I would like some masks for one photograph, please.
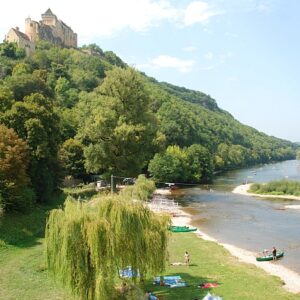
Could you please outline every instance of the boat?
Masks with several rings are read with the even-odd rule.
[[[271,261],[273,260],[273,256],[274,255],[270,254],[268,255],[267,255],[256,257],[256,260],[259,261]],[[284,256],[284,252],[282,251],[278,251],[276,257],[276,259],[282,258]]]
[[[196,228],[191,228],[188,226],[170,226],[169,230],[172,232],[190,232],[195,231],[198,229]]]

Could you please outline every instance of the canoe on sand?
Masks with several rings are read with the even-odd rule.
[[[256,257],[257,262],[258,261],[272,261],[273,259],[273,255],[271,254],[269,255],[262,256]],[[280,252],[277,252],[276,258],[278,259],[283,257],[284,256],[284,252],[282,251],[278,251]]]
[[[198,229],[196,228],[191,228],[187,226],[172,226],[168,229],[172,232],[190,232],[195,231]]]

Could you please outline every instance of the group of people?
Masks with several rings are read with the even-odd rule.
[[[274,261],[278,260],[277,259],[277,248],[276,250],[275,245],[272,249],[273,262]],[[268,249],[264,249],[263,254],[265,256],[266,256],[270,255],[270,251]]]
[[[158,300],[157,296],[155,296],[152,292],[148,291],[147,291],[145,295],[145,299],[154,300]],[[184,262],[186,266],[189,266],[190,264],[190,255],[187,250],[186,252],[185,250],[184,257]],[[180,265],[183,263],[173,263],[175,264],[171,264],[174,265]]]

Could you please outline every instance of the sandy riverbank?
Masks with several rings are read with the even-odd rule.
[[[252,264],[264,270],[269,274],[279,277],[284,283],[283,287],[290,292],[295,293],[300,293],[300,274],[297,273],[281,265],[277,261],[276,263],[270,262],[256,262],[256,254],[252,252],[235,246],[230,244],[222,243],[218,242],[217,240],[201,231],[198,229],[195,233],[197,237],[201,238],[208,241],[212,241],[217,243],[222,246],[230,252],[230,254],[237,258],[242,262]],[[175,216],[172,219],[172,224],[175,226],[191,226],[191,215],[185,212],[182,207],[178,206],[172,208],[167,204],[165,204],[165,209],[166,213],[171,211]],[[235,189],[235,193],[246,193],[249,188],[249,184],[238,187],[240,189]],[[165,191],[157,190],[155,195],[171,195],[171,191]],[[154,207],[149,207],[155,211]],[[164,210],[163,208],[160,208],[160,211]]]
[[[300,210],[300,205],[285,205],[284,207],[289,209],[293,209]]]
[[[246,184],[238,186],[231,192],[238,194],[250,196],[265,198],[278,198],[296,200],[300,200],[300,198],[299,196],[289,195],[271,195],[261,194],[249,193],[248,190],[250,189],[251,185],[252,184]]]
[[[269,274],[279,277],[284,283],[284,288],[290,292],[295,293],[300,293],[300,274],[297,273],[279,264],[271,262],[257,262],[255,253],[237,247],[233,245],[219,242],[212,237],[202,232],[198,229],[195,233],[199,238],[206,240],[215,242],[222,246],[229,251],[231,255],[235,256],[237,258],[242,262],[252,264],[264,270]],[[184,217],[173,217],[172,220],[173,225],[182,226],[191,224],[191,216],[188,214],[182,211],[182,214],[184,214]]]

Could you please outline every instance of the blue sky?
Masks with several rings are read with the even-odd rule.
[[[220,107],[228,111],[240,121],[268,134],[294,141],[300,141],[300,119],[298,115],[300,111],[300,86],[298,82],[300,69],[300,43],[299,36],[300,20],[299,16],[300,0],[211,0],[203,1],[183,0],[179,1],[165,0],[161,1],[149,0],[86,0],[80,3],[73,2],[71,9],[69,1],[56,0],[46,1],[27,0],[1,4],[0,17],[0,35],[4,36],[11,26],[18,26],[23,29],[24,19],[29,15],[34,19],[39,20],[41,15],[48,7],[78,33],[79,44],[96,43],[104,50],[112,50],[125,61],[157,79],[204,92],[216,99]],[[17,4],[18,12],[12,13]]]

